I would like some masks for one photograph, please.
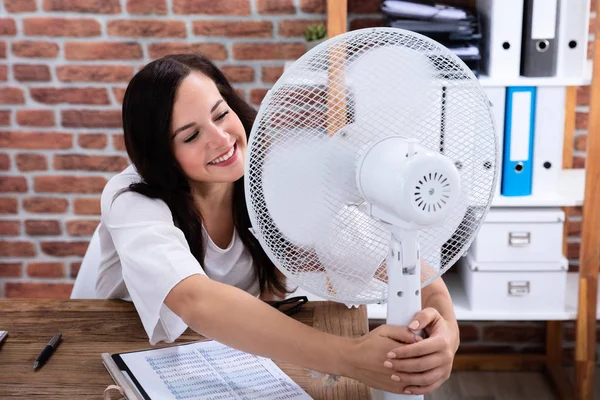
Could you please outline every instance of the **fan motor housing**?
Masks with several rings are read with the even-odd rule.
[[[358,164],[357,173],[357,186],[371,208],[371,215],[387,223],[411,229],[440,225],[456,203],[460,194],[460,175],[452,161],[444,155],[430,151],[413,140],[398,136],[390,136],[375,143],[364,153]]]

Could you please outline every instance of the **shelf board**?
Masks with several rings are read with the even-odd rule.
[[[523,76],[515,77],[503,77],[491,78],[481,74],[478,79],[483,87],[531,86],[583,86],[590,85],[592,73],[591,60],[588,60],[585,67],[584,75],[579,77],[562,77],[558,76],[550,77],[527,77]]]
[[[557,310],[553,312],[536,313],[528,312],[521,310],[492,311],[478,310],[472,310],[463,288],[458,274],[451,273],[444,275],[444,279],[452,298],[456,318],[460,321],[515,321],[522,320],[526,321],[549,320],[565,320],[574,319],[576,314],[575,310],[571,310],[567,307],[563,310]],[[367,305],[369,319],[385,319],[387,314],[386,305]]]
[[[562,77],[558,76],[550,77],[526,77],[522,76],[514,77],[496,77],[492,78],[481,74],[478,78],[480,84],[485,87],[531,86],[583,86],[591,84],[592,70],[592,64],[591,60],[587,60],[584,70],[583,76],[573,77]],[[298,80],[297,84],[321,84],[325,85],[327,82],[327,71],[309,71]],[[294,62],[292,59],[284,62],[284,71],[288,69]]]
[[[591,79],[587,79],[582,77],[538,77],[540,78],[528,77],[502,78],[489,78],[491,77],[480,75],[479,80],[483,87],[503,87],[534,86],[538,87],[543,86],[585,86],[591,84]]]
[[[492,202],[492,207],[551,207],[578,206],[583,205],[585,181],[585,169],[566,169],[561,171],[557,185],[558,189],[557,193],[540,194],[536,195],[508,197],[506,196],[496,196]]]
[[[459,275],[454,273],[444,274],[443,278],[450,292],[452,299],[456,316],[459,321],[536,321],[559,320],[575,320],[577,315],[578,273],[567,273],[566,303],[564,309],[539,313],[541,312],[528,312],[525,310],[488,311],[482,310],[472,310],[463,288]],[[369,319],[386,319],[387,311],[387,304],[370,304],[366,306]],[[318,297],[299,288],[292,296],[305,295],[312,301],[322,301],[323,299]],[[597,312],[597,318],[600,319],[600,306]],[[599,288],[598,298],[600,304],[600,286]]]

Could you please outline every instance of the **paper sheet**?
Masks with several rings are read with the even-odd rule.
[[[204,341],[190,344],[130,353],[121,354],[122,359],[151,399],[198,399],[215,400],[234,399],[247,400],[260,399],[275,400],[292,399],[299,400],[312,399],[303,390],[269,359],[242,352],[214,341]]]

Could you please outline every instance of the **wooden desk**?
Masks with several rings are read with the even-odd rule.
[[[144,349],[151,347],[136,311],[131,303],[114,300],[25,300],[8,299],[0,301],[0,330],[8,330],[9,335],[0,346],[0,398],[8,397],[46,399],[101,399],[104,389],[113,382],[101,361],[100,354],[104,352],[112,353]],[[305,324],[333,334],[355,337],[363,335],[368,332],[366,308],[348,310],[345,306],[330,302],[309,302],[294,317]],[[332,377],[289,364],[277,362],[278,366],[315,399],[370,399],[368,386],[347,378]],[[64,339],[48,362],[36,371],[32,369],[34,361],[42,349],[56,332],[62,332]],[[200,335],[188,329],[176,343],[182,343],[202,339]],[[156,347],[162,347],[167,344],[161,343]]]

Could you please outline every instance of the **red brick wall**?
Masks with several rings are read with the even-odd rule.
[[[90,237],[99,221],[99,195],[108,179],[128,165],[122,138],[120,108],[125,87],[135,71],[151,60],[171,52],[200,51],[214,59],[247,100],[258,105],[266,91],[281,74],[285,60],[297,58],[307,50],[301,34],[307,24],[325,20],[325,1],[261,0],[235,0],[229,1],[193,0],[0,0],[0,167],[2,171],[0,185],[0,297],[68,297]]]
[[[284,61],[300,56],[306,49],[302,33],[307,24],[325,20],[325,0],[6,0],[0,1],[0,178],[0,297],[68,297],[89,239],[99,221],[99,195],[107,180],[127,165],[121,130],[120,108],[125,86],[135,71],[151,60],[171,52],[200,51],[213,58],[247,100],[257,105],[282,72]],[[462,328],[464,351],[538,351],[543,348],[544,328],[542,323],[465,323]],[[349,0],[349,24],[351,29],[380,25],[379,0]],[[574,165],[580,169],[584,164],[589,88],[580,88],[578,95]],[[568,255],[574,268],[577,264],[581,223],[581,209],[569,210],[569,240]],[[472,0],[454,0],[447,3],[472,4]],[[572,327],[568,327],[567,340],[572,341]]]

